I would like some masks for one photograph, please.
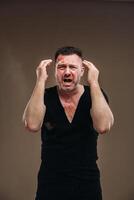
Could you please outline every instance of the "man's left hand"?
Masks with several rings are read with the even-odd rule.
[[[86,60],[83,60],[83,64],[88,70],[88,77],[87,77],[89,85],[90,84],[94,84],[92,83],[98,84],[98,82],[99,70],[96,68],[94,64]]]

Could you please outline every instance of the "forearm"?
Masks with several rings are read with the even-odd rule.
[[[114,120],[114,118],[111,110],[107,102],[106,101],[104,96],[101,90],[98,82],[96,83],[96,82],[91,84],[90,82],[91,98],[92,102],[91,115],[93,121],[93,125],[97,132],[102,133],[108,132],[113,124]]]
[[[25,127],[29,129],[31,131],[38,131],[41,127],[45,113],[46,107],[45,109],[44,100],[45,83],[42,79],[42,81],[37,81],[31,97],[24,111],[23,117],[23,121],[25,125]]]

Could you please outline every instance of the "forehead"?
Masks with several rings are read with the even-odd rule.
[[[59,55],[56,61],[57,63],[68,64],[72,64],[77,65],[82,63],[82,59],[77,55],[75,54],[71,54],[73,55]]]

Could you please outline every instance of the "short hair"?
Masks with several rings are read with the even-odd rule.
[[[65,47],[58,48],[58,49],[55,54],[55,61],[56,61],[58,56],[61,55],[70,55],[74,54],[78,55],[82,60],[83,54],[82,56],[82,51],[78,48],[71,46],[63,46]]]

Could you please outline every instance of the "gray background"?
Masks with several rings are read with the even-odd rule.
[[[83,49],[84,57],[96,65],[100,71],[100,83],[109,96],[110,102],[115,118],[115,124],[110,133],[99,137],[98,146],[99,161],[98,162],[100,169],[104,200],[134,200],[134,167],[133,144],[134,139],[133,124],[133,105],[134,99],[133,88],[134,82],[133,78],[134,68],[134,60],[133,56],[134,52],[134,4],[131,0],[127,2],[123,1],[63,1],[47,1],[35,3],[31,1],[23,1],[23,3],[18,1],[10,2],[3,1],[0,5],[0,76],[1,96],[0,100],[1,110],[0,120],[1,124],[0,141],[0,200],[33,200],[36,189],[36,178],[40,163],[40,133],[30,133],[25,130],[21,121],[23,111],[33,89],[36,79],[35,70],[41,60],[44,59],[53,58],[54,53],[57,48],[66,45],[73,45]],[[55,83],[53,74],[54,67],[49,68],[49,78],[46,86],[50,86]],[[86,82],[86,72],[83,81]]]

